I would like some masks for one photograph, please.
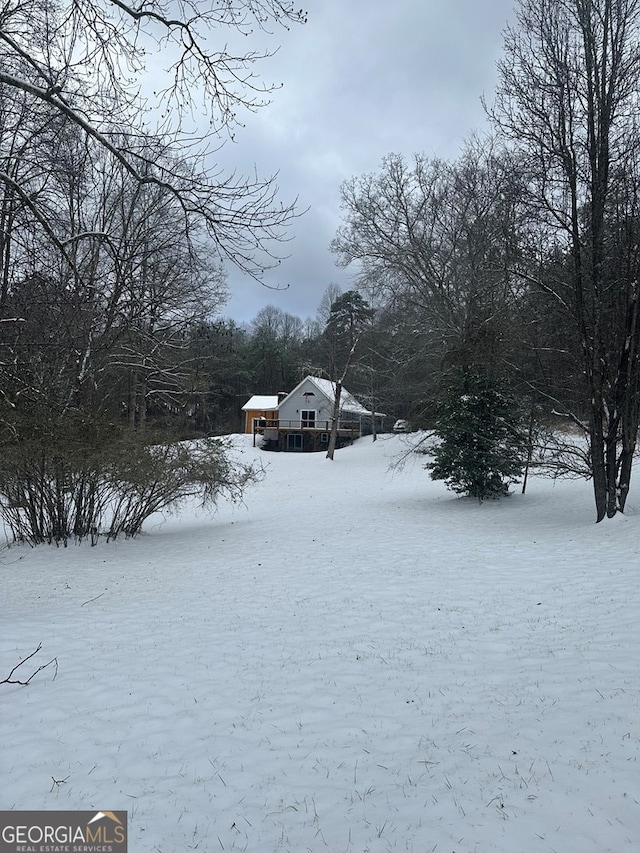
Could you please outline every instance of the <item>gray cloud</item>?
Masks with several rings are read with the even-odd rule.
[[[232,296],[224,313],[240,321],[250,320],[268,302],[303,318],[313,315],[327,285],[334,281],[348,288],[351,274],[337,268],[328,247],[340,222],[339,191],[342,180],[377,169],[384,155],[393,152],[455,158],[469,133],[487,128],[480,96],[491,98],[496,80],[496,62],[500,56],[504,26],[512,16],[513,0],[401,0],[393,5],[386,0],[312,0],[307,5],[310,19],[306,27],[274,32],[271,38],[257,33],[255,42],[268,48],[280,44],[279,52],[256,69],[263,80],[284,85],[272,95],[271,105],[247,117],[234,142],[226,145],[220,161],[245,173],[256,166],[261,176],[277,172],[281,198],[287,202],[298,196],[300,208],[310,210],[293,224],[284,252],[290,256],[265,276],[265,283],[281,290],[269,290],[229,269],[229,280]]]

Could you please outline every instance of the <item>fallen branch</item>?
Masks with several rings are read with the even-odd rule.
[[[53,658],[47,663],[39,667],[25,680],[26,681],[11,678],[17,670],[30,659],[36,655],[42,648],[42,644],[40,642],[37,647],[33,652],[18,663],[14,667],[6,678],[0,681],[0,684],[16,684],[24,686],[27,686],[37,674],[54,663],[55,671],[53,678],[55,680],[58,670],[58,665],[57,658]]]
[[[88,600],[84,602],[80,605],[82,607],[89,603],[90,603],[96,600],[104,595],[106,593],[101,593],[93,598]]]
[[[69,778],[69,776],[68,775],[65,779],[57,780],[52,776],[52,786],[50,790],[50,794],[58,785],[65,784]]]

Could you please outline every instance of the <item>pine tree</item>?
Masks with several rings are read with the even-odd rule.
[[[478,374],[467,374],[451,385],[447,390],[438,412],[436,431],[441,441],[434,453],[434,461],[426,466],[434,480],[444,480],[448,488],[459,494],[466,494],[482,501],[488,498],[497,498],[509,494],[509,486],[522,475],[526,462],[527,433],[515,397],[498,382]]]

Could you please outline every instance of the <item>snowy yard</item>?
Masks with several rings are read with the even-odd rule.
[[[451,853],[637,853],[640,846],[640,500],[631,493],[627,515],[596,526],[590,483],[531,480],[527,495],[485,505],[457,497],[429,479],[420,460],[396,474],[388,469],[405,438],[394,436],[340,450],[332,464],[321,454],[264,454],[238,436],[246,458],[259,454],[269,468],[265,480],[247,494],[245,508],[222,507],[214,519],[189,512],[149,524],[141,538],[97,546],[11,548],[0,551],[1,593],[0,678],[41,643],[43,649],[16,674],[25,676],[55,656],[58,667],[44,669],[27,687],[0,685],[3,783],[1,809],[128,809],[130,853],[205,851],[372,853],[399,851]]]

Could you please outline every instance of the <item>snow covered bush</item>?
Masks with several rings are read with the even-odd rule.
[[[436,429],[440,442],[434,451],[434,461],[426,465],[433,479],[445,481],[447,487],[459,494],[467,494],[481,501],[488,498],[497,498],[508,494],[510,484],[517,481],[524,471],[527,454],[527,434],[516,399],[498,382],[478,374],[467,374],[449,386],[438,409]]]

